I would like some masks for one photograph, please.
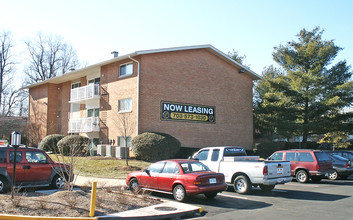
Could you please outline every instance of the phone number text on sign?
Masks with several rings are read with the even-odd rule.
[[[189,120],[202,121],[206,121],[208,120],[208,116],[206,115],[191,114],[183,113],[177,113],[173,112],[172,114],[171,112],[171,118],[174,119],[182,119]]]
[[[178,121],[193,122],[210,123],[214,124],[216,123],[215,116],[215,110],[216,110],[214,106],[208,106],[202,105],[190,104],[171,102],[161,101],[161,120],[166,121]]]

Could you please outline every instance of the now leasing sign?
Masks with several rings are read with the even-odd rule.
[[[173,102],[161,101],[161,120],[176,121],[198,122],[205,123],[216,123],[215,116],[215,107],[213,106],[208,106],[192,104],[178,103]]]

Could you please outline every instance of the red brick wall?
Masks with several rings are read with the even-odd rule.
[[[100,136],[105,142],[107,138],[108,139],[114,139],[116,144],[119,136],[124,136],[124,128],[121,122],[122,117],[127,118],[129,125],[124,127],[128,130],[126,135],[132,137],[136,136],[137,104],[137,63],[133,62],[133,73],[131,76],[119,77],[119,73],[120,65],[123,64],[132,62],[133,61],[129,59],[128,59],[101,67],[101,85],[100,116],[101,123],[100,124]],[[118,100],[127,98],[132,98],[132,111],[128,113],[118,113]]]
[[[167,133],[175,137],[181,142],[183,147],[195,147],[229,145],[238,145],[250,149],[253,144],[252,84],[252,78],[245,74],[239,74],[239,70],[204,49],[192,50],[144,55],[141,61],[140,84],[140,102],[139,133],[150,131],[155,131]],[[215,106],[216,108],[216,124],[210,124],[185,122],[163,121],[160,120],[160,100],[175,102]]]
[[[29,89],[29,138],[30,146],[36,146],[47,133],[47,119],[48,107],[47,109],[48,101],[48,84],[35,87]]]

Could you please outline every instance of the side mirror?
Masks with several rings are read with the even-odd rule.
[[[150,171],[147,169],[142,170],[147,173],[149,175],[150,175]]]

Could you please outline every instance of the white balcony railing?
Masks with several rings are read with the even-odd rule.
[[[80,133],[95,132],[99,132],[99,117],[89,117],[87,118],[80,118],[70,119],[69,124],[69,133]]]
[[[100,98],[100,86],[97,84],[89,84],[89,85],[81,87],[75,88],[76,89],[71,89],[70,100],[71,103],[76,102],[80,103],[81,102],[90,99]]]

